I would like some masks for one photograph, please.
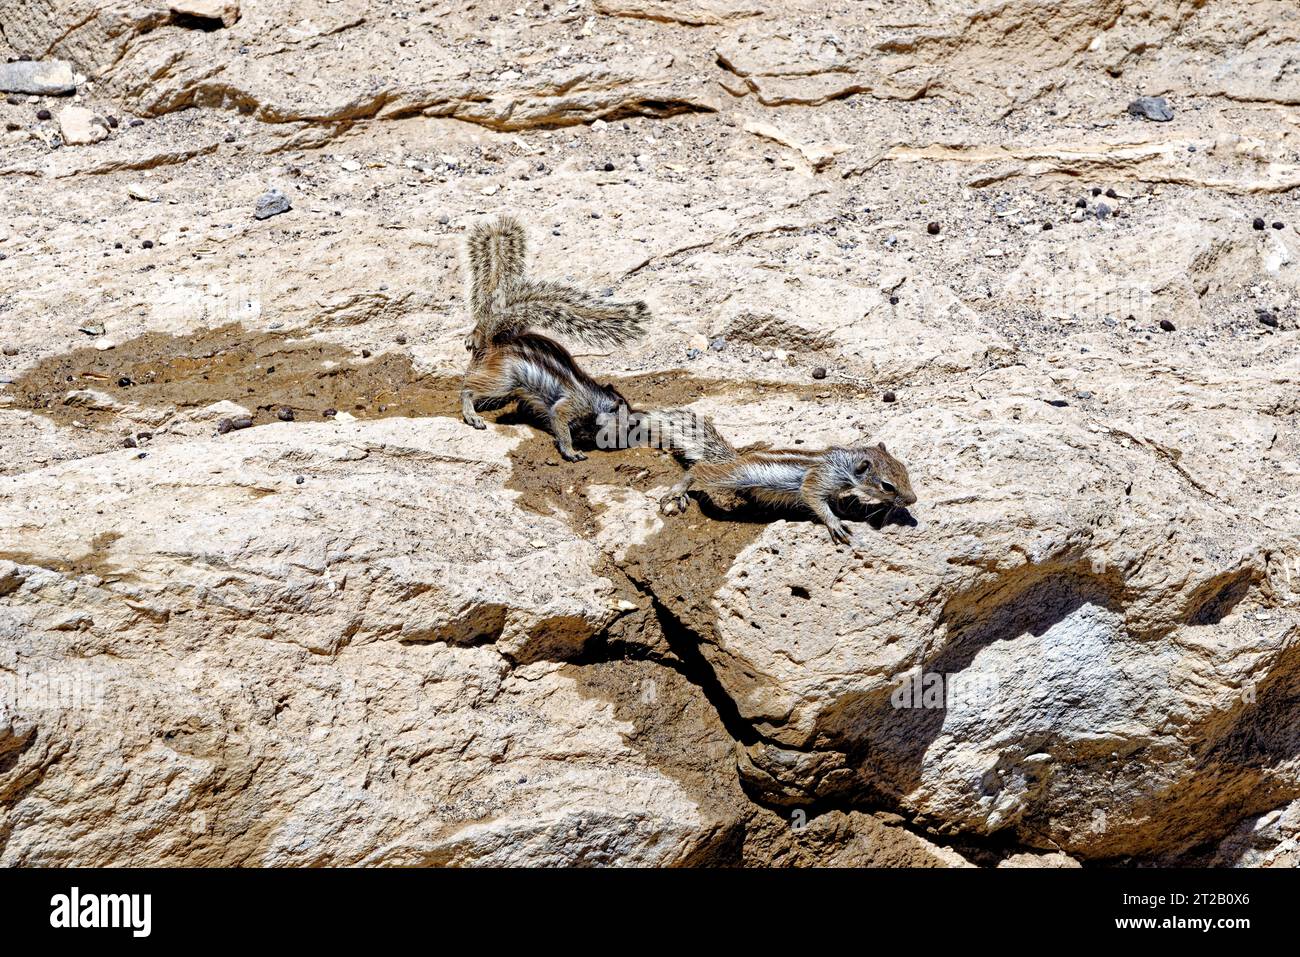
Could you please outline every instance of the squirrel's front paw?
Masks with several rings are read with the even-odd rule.
[[[847,528],[843,523],[838,522],[828,525],[828,530],[833,541],[837,544],[847,545],[851,544],[851,534]]]
[[[464,421],[473,428],[481,430],[486,429],[487,425],[486,421],[480,416],[476,414],[464,416]]]
[[[582,461],[588,459],[586,454],[576,450],[569,450],[559,449],[560,453],[565,460],[572,462]]]

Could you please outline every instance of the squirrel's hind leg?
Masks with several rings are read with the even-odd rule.
[[[486,402],[499,402],[514,394],[515,384],[501,353],[493,351],[482,357],[476,354],[464,377],[460,394],[462,417],[466,423],[477,429],[485,429],[487,422],[476,412],[480,404]]]
[[[685,512],[689,507],[690,502],[689,491],[695,478],[690,469],[683,476],[660,501],[660,510],[667,515],[680,514]]]

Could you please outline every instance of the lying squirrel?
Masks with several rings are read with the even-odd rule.
[[[545,421],[563,458],[572,462],[587,458],[573,447],[572,429],[585,428],[629,408],[626,399],[611,385],[600,385],[580,368],[563,345],[529,329],[551,329],[589,343],[623,344],[641,336],[649,311],[644,302],[618,302],[601,299],[566,285],[525,279],[526,242],[523,227],[516,219],[504,216],[493,223],[476,225],[467,240],[469,275],[467,300],[475,328],[464,344],[473,354],[460,394],[464,422],[480,430],[487,427],[478,410],[517,401]]]
[[[688,493],[694,485],[716,504],[727,508],[736,497],[760,505],[807,508],[827,526],[833,542],[849,544],[850,533],[831,507],[832,502],[848,495],[865,504],[882,503],[902,508],[917,502],[905,465],[888,453],[883,442],[875,446],[836,447],[810,451],[773,449],[765,444],[738,451],[718,431],[710,419],[682,409],[640,413],[642,426],[650,431],[659,447],[672,452],[689,466],[687,472],[660,503],[665,514],[684,512],[689,506]]]

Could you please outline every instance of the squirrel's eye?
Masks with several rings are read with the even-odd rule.
[[[894,494],[896,490],[895,486],[887,481],[881,480],[880,485],[882,490],[890,494]]]

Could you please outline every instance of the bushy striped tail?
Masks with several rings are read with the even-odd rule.
[[[494,221],[477,223],[469,232],[466,242],[469,278],[466,295],[474,330],[466,345],[481,347],[499,337],[508,321],[504,308],[513,295],[513,290],[524,284],[527,247],[525,230],[515,217],[504,215]]]
[[[699,462],[724,462],[734,460],[738,454],[736,449],[723,437],[709,417],[684,409],[642,411],[642,425],[649,434],[649,444],[670,452],[689,466]]]
[[[551,330],[586,343],[620,345],[635,340],[644,334],[646,322],[651,312],[643,301],[626,302],[600,298],[578,289],[558,283],[539,281],[526,281],[510,287],[494,328],[496,338],[506,338],[533,329]]]

